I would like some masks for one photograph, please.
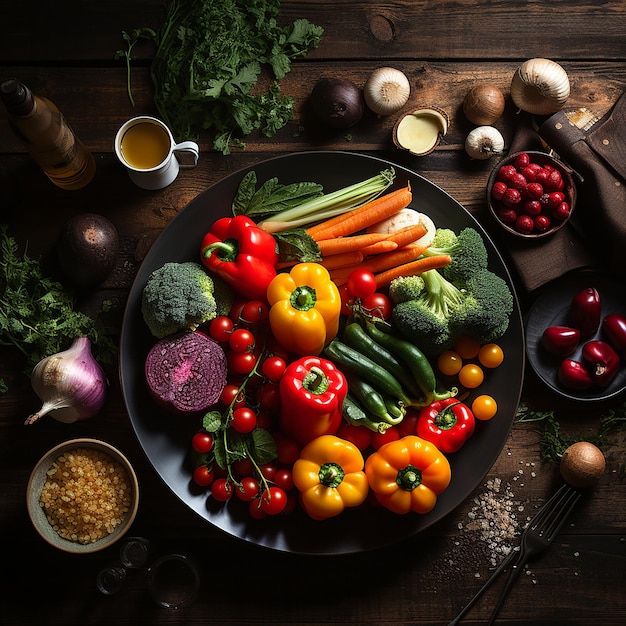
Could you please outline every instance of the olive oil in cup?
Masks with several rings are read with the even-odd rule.
[[[172,183],[178,175],[181,168],[194,168],[197,164],[199,153],[199,146],[194,141],[175,142],[169,129],[162,121],[150,116],[138,116],[127,121],[119,130],[115,139],[115,152],[121,163],[125,166],[132,181],[139,187],[150,190],[162,189]]]

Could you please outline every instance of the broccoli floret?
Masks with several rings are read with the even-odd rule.
[[[451,263],[442,269],[443,276],[456,284],[463,284],[474,272],[487,268],[488,262],[488,253],[481,234],[472,227],[466,227],[457,235],[449,229],[438,229],[432,244],[426,251],[425,255],[430,256],[448,254],[451,258]]]
[[[468,335],[482,344],[494,341],[501,337],[508,328],[510,317],[513,311],[514,300],[513,295],[504,279],[485,268],[474,273],[467,281],[464,289],[467,293],[465,305],[456,311],[455,317],[452,321],[457,330],[458,335]]]
[[[151,274],[147,281],[142,294],[142,315],[152,334],[159,339],[182,330],[194,330],[204,323],[216,317],[216,302],[214,296],[214,283],[199,263],[192,262],[170,263],[165,264]]]
[[[425,280],[419,275],[413,275],[411,276],[402,276],[395,279],[389,284],[389,295],[394,304],[414,300],[420,297],[425,287]]]
[[[216,302],[216,315],[228,316],[238,297],[233,288],[217,274],[210,275],[214,285],[213,295]]]
[[[459,308],[463,308],[466,297],[464,293],[434,269],[421,273],[424,284],[424,289],[417,299],[401,302],[393,308],[392,319],[400,333],[407,339],[411,341],[429,356],[434,356],[451,347],[455,340],[454,327],[451,321],[457,317]]]

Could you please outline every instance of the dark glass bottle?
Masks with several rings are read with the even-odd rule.
[[[15,79],[10,79],[0,84],[0,95],[9,115],[9,121],[15,133],[26,145],[31,155],[51,181],[60,188],[72,190],[83,188],[92,180],[95,174],[95,161],[92,155],[84,145],[75,135],[63,116],[54,104],[46,98],[33,94],[30,89]]]

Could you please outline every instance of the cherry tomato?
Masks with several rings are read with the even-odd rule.
[[[267,512],[266,514],[261,505],[261,497],[251,500],[249,503],[248,511],[251,518],[257,520],[263,519],[267,517]]]
[[[283,434],[279,432],[273,434],[276,445],[277,453],[277,460],[281,465],[292,466],[299,457],[301,448],[296,441],[283,435]]]
[[[233,413],[231,424],[234,430],[242,434],[251,433],[257,425],[257,417],[255,412],[248,407],[242,407],[235,410]]]
[[[347,284],[344,284],[339,287],[339,291],[342,305],[341,310],[341,314],[346,316],[350,316],[352,314],[352,310],[354,299],[351,295],[348,290]]]
[[[261,365],[261,373],[271,381],[275,383],[279,381],[283,374],[286,368],[286,361],[282,357],[271,355],[264,359]]]
[[[469,363],[463,366],[459,372],[459,381],[465,388],[472,389],[478,387],[484,381],[484,374],[482,369],[478,365]]]
[[[480,349],[480,343],[472,338],[466,336],[459,338],[454,347],[455,351],[464,359],[471,359],[476,357]]]
[[[401,435],[398,427],[394,426],[390,426],[384,434],[378,433],[372,433],[372,446],[376,449],[380,448],[383,445],[391,441],[394,441],[400,439]]]
[[[194,469],[193,476],[193,481],[198,485],[204,487],[209,486],[214,481],[215,475],[212,469],[205,465],[201,465]]]
[[[249,374],[255,367],[257,359],[255,355],[249,352],[239,352],[229,351],[227,357],[229,371],[239,374]]]
[[[266,320],[269,315],[269,307],[267,303],[257,300],[253,300],[245,303],[239,312],[240,319],[247,325],[251,325],[255,326]]]
[[[256,399],[260,410],[263,411],[272,412],[277,411],[280,405],[280,389],[278,384],[274,383],[266,383],[258,388],[256,395]]]
[[[225,478],[216,478],[213,482],[211,490],[211,493],[214,499],[221,502],[226,502],[232,497],[234,489],[233,483],[229,480]]]
[[[489,420],[494,417],[497,411],[497,404],[494,398],[488,395],[484,394],[474,399],[471,405],[471,409],[476,419],[484,421]]]
[[[364,298],[361,304],[364,309],[372,315],[387,320],[391,315],[393,306],[389,297],[383,293],[375,292]]]
[[[277,416],[273,413],[268,412],[264,411],[260,411],[257,415],[257,428],[261,428],[268,431],[273,431],[277,426]]]
[[[247,352],[253,350],[255,345],[255,339],[253,334],[250,330],[243,328],[238,328],[231,333],[228,342],[231,349],[236,352]]]
[[[442,374],[449,376],[453,376],[459,373],[463,365],[462,357],[454,350],[446,350],[438,358],[437,365]]]
[[[286,468],[282,468],[277,470],[273,478],[273,481],[276,486],[282,489],[287,492],[294,488],[294,484],[292,474],[290,470]]]
[[[241,458],[236,461],[232,463],[232,468],[235,473],[240,477],[244,477],[252,475],[254,471],[254,466],[249,458],[245,457],[246,458]]]
[[[224,388],[220,396],[220,402],[225,406],[230,406],[234,401],[234,408],[238,408],[246,405],[246,400],[244,394],[240,392],[240,388],[237,384],[228,383]]]
[[[279,487],[273,486],[265,490],[261,497],[261,507],[266,514],[271,515],[275,515],[280,514],[284,510],[287,503],[287,497],[285,491]]]
[[[352,442],[360,450],[366,450],[371,445],[372,431],[362,426],[355,426],[344,421],[341,424],[336,434],[337,437]]]
[[[240,484],[235,486],[235,493],[237,498],[245,502],[250,502],[251,500],[259,495],[259,483],[257,479],[251,476],[248,476],[241,479]]]
[[[355,269],[348,277],[346,285],[348,293],[353,297],[361,298],[363,299],[373,294],[376,290],[376,279],[374,275],[371,271],[364,269]]]
[[[218,316],[212,320],[209,326],[209,336],[216,341],[222,343],[228,342],[231,333],[234,327],[232,320],[226,316]]]
[[[398,426],[400,436],[413,435],[417,435],[417,423],[419,419],[419,412],[411,408],[410,407],[407,411],[405,416],[402,421]]]
[[[213,438],[211,434],[205,431],[200,431],[193,435],[191,444],[193,449],[197,452],[201,454],[210,452],[213,448],[214,442]]]
[[[500,366],[504,359],[504,354],[502,348],[498,345],[494,343],[489,343],[482,346],[481,347],[478,354],[478,360],[484,367],[491,368],[496,368]]]

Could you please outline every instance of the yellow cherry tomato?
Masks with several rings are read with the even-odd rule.
[[[441,373],[447,376],[453,376],[458,374],[463,365],[462,359],[458,353],[453,350],[447,350],[440,355],[437,362],[438,367]]]
[[[484,367],[491,368],[496,368],[501,365],[504,359],[504,354],[502,348],[498,345],[494,343],[489,343],[482,346],[481,347],[478,354],[478,360]]]
[[[472,389],[478,387],[484,381],[484,374],[482,368],[475,364],[471,363],[463,366],[459,372],[459,381],[465,388]]]
[[[465,336],[460,338],[459,338],[455,344],[454,349],[463,359],[471,359],[475,358],[478,354],[480,349],[480,343],[469,337]]]
[[[497,403],[493,397],[485,394],[478,396],[473,400],[471,407],[473,413],[476,419],[485,421],[493,418],[497,411]]]

